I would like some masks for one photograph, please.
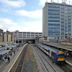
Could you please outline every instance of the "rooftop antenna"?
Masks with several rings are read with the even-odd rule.
[[[54,0],[51,0],[51,4],[53,1]]]
[[[45,4],[49,3],[48,2],[48,0],[46,0]]]
[[[70,0],[69,0],[69,6],[71,2]]]
[[[45,1],[48,2],[48,0]]]
[[[62,3],[66,3],[67,0],[62,0]]]
[[[66,1],[68,0],[62,0],[62,3],[65,4],[66,4]]]
[[[59,0],[57,0],[57,3],[59,3]]]

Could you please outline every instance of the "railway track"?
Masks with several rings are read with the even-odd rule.
[[[71,66],[65,62],[65,64],[63,65],[57,65],[65,72],[72,72],[72,66]],[[43,52],[41,49],[40,50]],[[46,55],[45,52],[44,54]],[[46,60],[45,59],[45,61],[46,61]]]
[[[15,72],[21,72],[22,70],[24,59],[27,49],[27,45],[24,49],[23,53],[20,60],[16,69]]]
[[[37,53],[37,54],[39,57],[41,61],[43,66],[41,67],[43,67],[43,71],[46,72],[59,72],[61,71],[57,71],[48,61],[44,56],[43,52],[41,51],[37,48],[35,48],[35,50]]]
[[[70,66],[70,65],[66,63],[62,66],[63,65],[59,66],[59,67],[65,71],[63,72],[72,72],[72,66]]]
[[[40,58],[41,62],[42,62],[44,67],[43,66],[43,71],[45,72],[49,72],[49,71],[46,65],[45,64],[45,63],[41,55],[37,52],[37,53]]]
[[[40,57],[41,61],[42,61],[47,71],[47,72],[58,72],[49,64],[49,62],[45,59],[45,57],[40,53],[39,57]],[[48,66],[46,64],[48,64]],[[48,66],[49,66],[49,67]]]
[[[57,66],[63,70],[64,71],[59,71],[55,69],[55,67],[51,64],[50,63],[48,60],[48,56],[44,54],[41,50],[36,47],[34,48],[36,53],[39,58],[39,60],[41,61],[40,64],[41,68],[42,66],[42,71],[40,72],[72,72],[72,70],[70,66],[66,64],[63,66]],[[29,48],[25,47],[22,55],[17,67],[15,71],[16,72],[25,72],[23,71],[22,70],[24,62],[24,58],[27,50]],[[34,46],[33,45],[33,47],[34,47]]]

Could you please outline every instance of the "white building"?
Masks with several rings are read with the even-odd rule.
[[[15,43],[17,41],[18,41],[31,40],[36,38],[37,37],[42,37],[42,33],[40,32],[21,32],[17,31],[13,33]]]

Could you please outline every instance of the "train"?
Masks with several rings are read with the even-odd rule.
[[[64,64],[65,63],[65,59],[64,52],[59,50],[52,47],[47,46],[42,44],[39,44],[37,45],[40,49],[41,50],[52,59],[53,62],[57,64]]]

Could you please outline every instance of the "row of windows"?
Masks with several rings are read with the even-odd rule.
[[[57,16],[48,15],[48,19],[49,18],[59,19],[61,17]]]
[[[62,25],[60,26],[64,28],[64,24],[60,24]]]
[[[67,19],[70,23],[71,19],[72,18],[66,18],[62,17],[61,20]]]
[[[60,25],[52,25],[54,26],[48,25],[48,28],[50,29],[52,29],[50,28],[55,29],[53,28],[58,29],[60,28]]]
[[[60,24],[54,24],[48,23],[48,26],[60,26]]]
[[[61,28],[61,31],[64,31],[64,28]]]
[[[59,29],[61,27],[58,25],[59,26],[53,25],[54,26],[48,25],[48,28],[51,29],[51,28],[54,29]]]
[[[48,10],[48,12],[55,13],[60,13],[60,11],[52,10]]]
[[[52,28],[47,29],[50,31],[59,32],[60,30],[59,26],[57,29],[56,27],[54,28],[50,27]]]
[[[71,21],[69,21],[67,22],[66,20],[65,24],[70,24],[71,26]],[[60,22],[64,24],[64,21],[63,20]]]
[[[49,8],[48,7],[48,11],[59,12],[61,11],[59,9]]]
[[[48,20],[48,22],[60,22],[60,20]]]
[[[64,24],[64,21],[61,21],[61,24]]]
[[[53,37],[55,36],[56,37],[60,35],[61,34],[55,33],[48,33],[48,36]]]
[[[58,29],[56,30],[50,29],[47,31],[50,33],[59,33],[61,31]]]
[[[23,34],[21,33],[26,34],[42,34],[42,33],[30,32],[19,32],[19,34]]]
[[[60,18],[58,17],[54,17],[50,16],[52,17],[48,17],[48,19],[53,20],[60,20]]]
[[[48,32],[49,35],[53,35],[53,34],[57,35],[61,34],[58,32]]]
[[[60,6],[58,5],[53,4],[55,5],[52,4],[49,4],[48,7],[51,8],[60,8]]]
[[[54,12],[56,13],[52,12],[48,12],[48,15],[60,15],[60,13],[56,12],[58,13]]]
[[[54,35],[52,34],[58,35],[61,33],[57,32],[59,33],[53,32],[48,32],[49,35]]]
[[[68,32],[71,32],[71,29],[68,29]]]
[[[61,28],[64,29],[64,25],[61,25]]]

